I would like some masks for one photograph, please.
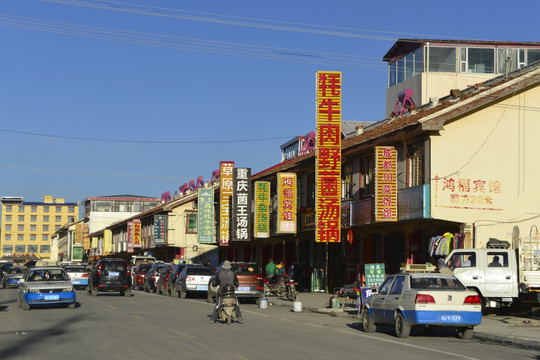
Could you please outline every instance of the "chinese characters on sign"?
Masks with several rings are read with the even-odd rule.
[[[317,98],[316,102],[317,120],[317,138],[316,160],[317,182],[316,211],[316,242],[340,242],[341,234],[341,89],[341,72],[317,72]]]
[[[398,221],[397,210],[397,152],[395,148],[388,146],[375,146],[375,221],[383,222]]]
[[[112,231],[107,229],[105,229],[103,234],[104,238],[104,247],[103,249],[104,255],[109,255],[112,251]]]
[[[376,286],[376,287],[380,285],[384,282],[385,278],[385,264],[381,263],[377,263],[373,264],[365,264],[365,277],[366,287],[371,287]]]
[[[165,215],[154,215],[154,241],[155,245],[165,245],[166,243],[167,221],[167,216]]]
[[[297,182],[296,173],[277,173],[278,197],[278,226],[277,233],[296,233],[297,221]]]
[[[255,192],[254,231],[254,238],[269,238],[270,230],[269,232],[270,226],[269,228],[270,220],[269,222],[270,212],[270,183],[266,181],[259,181],[254,183],[255,187]]]
[[[198,235],[197,233],[199,243],[214,243],[214,189],[208,189],[198,188],[198,212],[197,217]]]
[[[128,253],[132,253],[134,252],[133,243],[133,222],[128,222],[127,225],[127,251]]]
[[[500,180],[491,180],[479,178],[470,178],[452,177],[440,178],[436,175],[435,180],[435,206],[465,209],[494,210],[502,210],[502,208],[497,208],[496,201],[501,194],[502,185]]]
[[[232,236],[234,241],[250,241],[251,219],[251,168],[234,168],[233,183],[233,214],[232,221],[233,229]]]
[[[82,243],[83,235],[83,224],[81,223],[77,223],[75,229],[73,245],[79,245]]]
[[[85,250],[89,250],[90,248],[91,241],[90,241],[91,239],[87,237],[83,239],[83,247]]]
[[[141,221],[136,219],[137,220],[133,220],[133,246],[135,248],[140,248],[142,247],[141,238]]]
[[[234,162],[221,161],[220,164],[220,202],[219,241],[221,246],[229,246],[230,229],[229,227],[230,219],[230,199],[233,193],[233,174]]]

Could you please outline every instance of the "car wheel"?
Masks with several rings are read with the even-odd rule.
[[[91,296],[96,296],[98,295],[98,291],[97,288],[96,288],[93,286],[91,286],[90,289]]]
[[[7,286],[6,282],[3,281],[2,284],[2,288],[5,289],[7,288]]]
[[[22,306],[23,310],[27,311],[30,310],[30,306],[27,302],[23,301],[22,304]]]
[[[373,322],[370,316],[369,312],[367,308],[364,308],[362,314],[362,323],[364,331],[364,332],[368,333],[372,333],[376,331],[376,326]]]
[[[459,328],[458,331],[458,335],[460,339],[467,340],[471,340],[473,337],[474,333],[474,329],[472,328]]]
[[[21,301],[18,297],[17,299],[17,307],[19,308],[23,308],[21,307],[23,306]]]
[[[75,309],[76,305],[76,304],[74,301],[73,303],[70,303],[66,306],[70,309]]]
[[[397,314],[395,322],[395,329],[396,335],[400,338],[405,338],[409,336],[410,334],[411,329],[406,323],[401,312]]]
[[[167,295],[171,297],[172,297],[172,293],[169,287],[167,290]]]
[[[131,296],[131,288],[127,288],[124,293],[124,296],[129,297]]]
[[[214,303],[214,299],[209,291],[207,291],[207,302],[210,303]]]

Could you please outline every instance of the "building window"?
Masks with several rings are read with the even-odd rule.
[[[31,211],[32,213],[36,213],[37,211],[37,206],[31,206]]]
[[[56,208],[56,213],[61,213],[62,209],[62,207],[58,206]]]
[[[527,52],[527,64],[529,65],[537,61],[540,61],[540,49],[528,49]]]
[[[37,220],[37,216],[35,215],[31,215],[31,222],[36,222]]]
[[[18,236],[17,240],[19,241],[23,241],[24,239],[24,235],[22,234],[18,234]]]
[[[15,245],[15,253],[25,253],[26,251],[25,252],[26,246],[24,245]]]
[[[491,48],[460,48],[460,72],[465,73],[486,73],[490,74],[494,73],[495,69],[495,49]]]
[[[18,231],[24,231],[24,225],[23,224],[19,224],[18,227]]]
[[[50,253],[50,245],[40,245],[40,253]]]
[[[30,236],[30,240],[33,241],[37,240],[36,239],[36,234],[31,234]]]
[[[28,247],[27,248],[29,253],[37,253],[38,251],[38,246],[36,245],[28,245]]]
[[[44,214],[45,213],[49,213],[49,206],[44,206],[43,209]]]
[[[55,231],[59,230],[61,227],[61,225],[56,225],[55,227]]]
[[[19,215],[18,218],[19,223],[20,222],[24,222],[24,215]]]
[[[186,212],[186,233],[197,233],[197,213],[195,212]]]
[[[12,220],[12,216],[10,215],[6,215],[5,217],[5,221],[7,222],[11,222]]]
[[[35,226],[37,225],[31,225],[30,227],[30,231],[34,231],[35,232],[37,227]]]
[[[11,224],[6,224],[5,227],[5,231],[11,231]]]
[[[49,225],[43,225],[43,231],[48,232],[49,230]]]
[[[6,241],[10,241],[11,239],[11,234],[5,234],[5,239]]]
[[[362,197],[366,197],[374,195],[374,157],[368,157],[360,160],[360,178],[359,185],[360,194]]]
[[[75,212],[75,208],[73,207],[69,207],[68,210],[69,213],[74,213]]]
[[[12,212],[12,206],[6,206],[6,212]]]
[[[61,222],[62,220],[61,221],[61,216],[56,216],[55,218],[55,222]]]
[[[24,206],[19,206],[18,209],[19,214],[20,213],[24,213]]]
[[[49,235],[45,234],[43,234],[42,237],[42,241],[48,241],[49,239]]]
[[[456,72],[456,48],[448,47],[429,47],[428,50],[429,57],[428,66],[428,72]]]
[[[353,178],[352,174],[353,170],[353,167],[351,162],[347,162],[343,164],[342,169],[342,200],[352,200],[353,196]]]
[[[408,175],[407,184],[408,187],[413,187],[423,185],[424,174],[423,169],[424,169],[423,160],[424,156],[423,155],[424,150],[423,143],[418,143],[407,146],[407,171]]]
[[[11,254],[13,250],[13,245],[3,245],[2,250],[3,248],[3,253],[6,254]]]
[[[50,220],[49,221],[49,216],[47,215],[45,216],[43,216],[43,222],[49,222]]]

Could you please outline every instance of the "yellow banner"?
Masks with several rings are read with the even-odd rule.
[[[91,242],[91,248],[94,249],[98,248],[98,237],[92,237]]]
[[[104,255],[107,255],[111,253],[112,251],[112,231],[107,229],[105,230],[104,231],[104,247],[103,249]]]
[[[264,181],[256,181],[255,184],[255,188],[254,199],[255,203],[254,220],[254,238],[269,238],[270,232],[270,182]]]
[[[89,250],[90,248],[90,238],[86,237],[84,238],[83,239],[83,247],[85,250]]]
[[[376,146],[375,151],[375,221],[382,222],[393,222],[398,220],[397,207],[397,151],[394,147],[388,146]]]
[[[317,72],[316,80],[317,96],[316,102],[317,120],[316,178],[317,182],[316,205],[316,231],[315,238],[317,242],[340,242],[341,238],[341,84],[341,72]]]

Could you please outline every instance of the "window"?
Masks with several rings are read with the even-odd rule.
[[[523,49],[498,49],[497,54],[497,69],[499,74],[505,74],[508,68],[508,72],[514,71],[524,66],[525,64],[524,53]]]
[[[15,245],[15,253],[25,253],[26,251],[25,252],[26,246],[24,245]]]
[[[55,227],[55,231],[59,230],[61,227],[61,225],[56,225]]]
[[[11,231],[12,227],[11,228],[11,224],[6,224],[5,227],[5,231]]]
[[[390,289],[392,282],[394,279],[394,277],[389,277],[381,286],[379,290],[379,294],[382,295],[387,295]]]
[[[412,52],[405,56],[405,79],[409,79],[413,76],[414,72],[414,53]]]
[[[40,253],[50,253],[50,245],[40,245]]]
[[[18,218],[19,223],[20,222],[24,222],[24,215],[19,215]]]
[[[50,236],[46,234],[43,234],[42,237],[42,241],[48,241],[49,239],[48,237]]]
[[[44,214],[45,213],[49,213],[49,206],[44,206],[43,209]]]
[[[45,216],[43,216],[43,222],[49,222],[50,220],[49,221],[49,216],[47,215]]]
[[[389,82],[388,83],[389,87],[393,86],[397,84],[396,80],[397,68],[397,61],[393,61],[395,62],[389,63],[389,70],[388,74],[389,78]]]
[[[5,221],[7,222],[11,222],[12,220],[12,216],[10,215],[6,215],[5,217]]]
[[[195,212],[186,212],[186,233],[197,233],[197,213]]]
[[[74,213],[75,212],[75,208],[73,207],[69,207],[68,210],[69,213]]]
[[[492,48],[460,48],[460,72],[467,73],[494,73],[495,69],[495,50]]]
[[[361,196],[366,197],[370,196],[374,194],[374,157],[368,157],[360,160],[360,179],[359,184],[360,184],[359,188]]]
[[[28,245],[27,248],[29,253],[37,253],[38,251],[38,246],[36,245]]]
[[[408,157],[407,162],[407,170],[408,174],[407,185],[408,187],[412,187],[419,186],[423,184],[424,174],[423,156],[424,148],[423,143],[415,143],[407,146],[407,153]]]
[[[527,54],[527,64],[529,65],[537,61],[540,61],[540,49],[528,49]]]
[[[31,211],[32,213],[36,213],[37,211],[37,206],[31,206]]]
[[[37,216],[35,215],[31,215],[31,222],[36,222],[37,220]]]
[[[473,252],[458,252],[460,253],[455,253],[450,260],[450,264],[449,266],[451,270],[454,270],[454,268],[463,267],[475,267],[476,265],[476,260],[475,253]]]
[[[24,213],[24,206],[19,206],[18,209],[19,214],[20,213]]]
[[[405,278],[405,276],[397,276],[396,279],[392,285],[392,287],[390,291],[390,294],[401,294]]]
[[[428,50],[429,57],[428,66],[428,71],[433,72],[456,72],[456,48],[446,47],[429,47]]]
[[[415,75],[423,72],[423,48],[419,48],[414,51],[414,70],[413,75]]]
[[[509,266],[508,259],[508,253],[502,252],[488,252],[487,257],[488,257],[487,261],[488,265],[488,267],[507,267]]]
[[[5,239],[6,241],[10,241],[11,239],[11,234],[5,234]]]
[[[36,239],[36,234],[31,234],[30,236],[30,240],[33,241],[37,240]]]
[[[12,212],[12,206],[6,206],[6,212]]]
[[[3,245],[2,250],[3,248],[3,253],[6,254],[11,254],[13,250],[13,245]]]
[[[18,234],[18,236],[17,240],[19,241],[23,241],[24,239],[24,235],[22,234]]]
[[[48,230],[49,232],[49,225],[43,225],[43,231],[47,232]]]
[[[342,169],[342,199],[347,200],[351,200],[353,197],[353,181],[352,179],[353,167],[351,162],[347,162],[343,164]]]
[[[403,58],[398,59],[397,64],[397,83],[400,83],[404,81],[405,79],[405,58],[401,57]]]
[[[24,225],[22,224],[20,224],[16,227],[18,227],[18,231],[24,231]]]
[[[35,232],[37,227],[35,226],[37,225],[31,225],[30,227],[30,231],[34,231]]]
[[[56,206],[56,213],[61,213],[62,209],[62,207],[58,206]]]
[[[56,216],[55,218],[55,222],[61,222],[61,216]]]

